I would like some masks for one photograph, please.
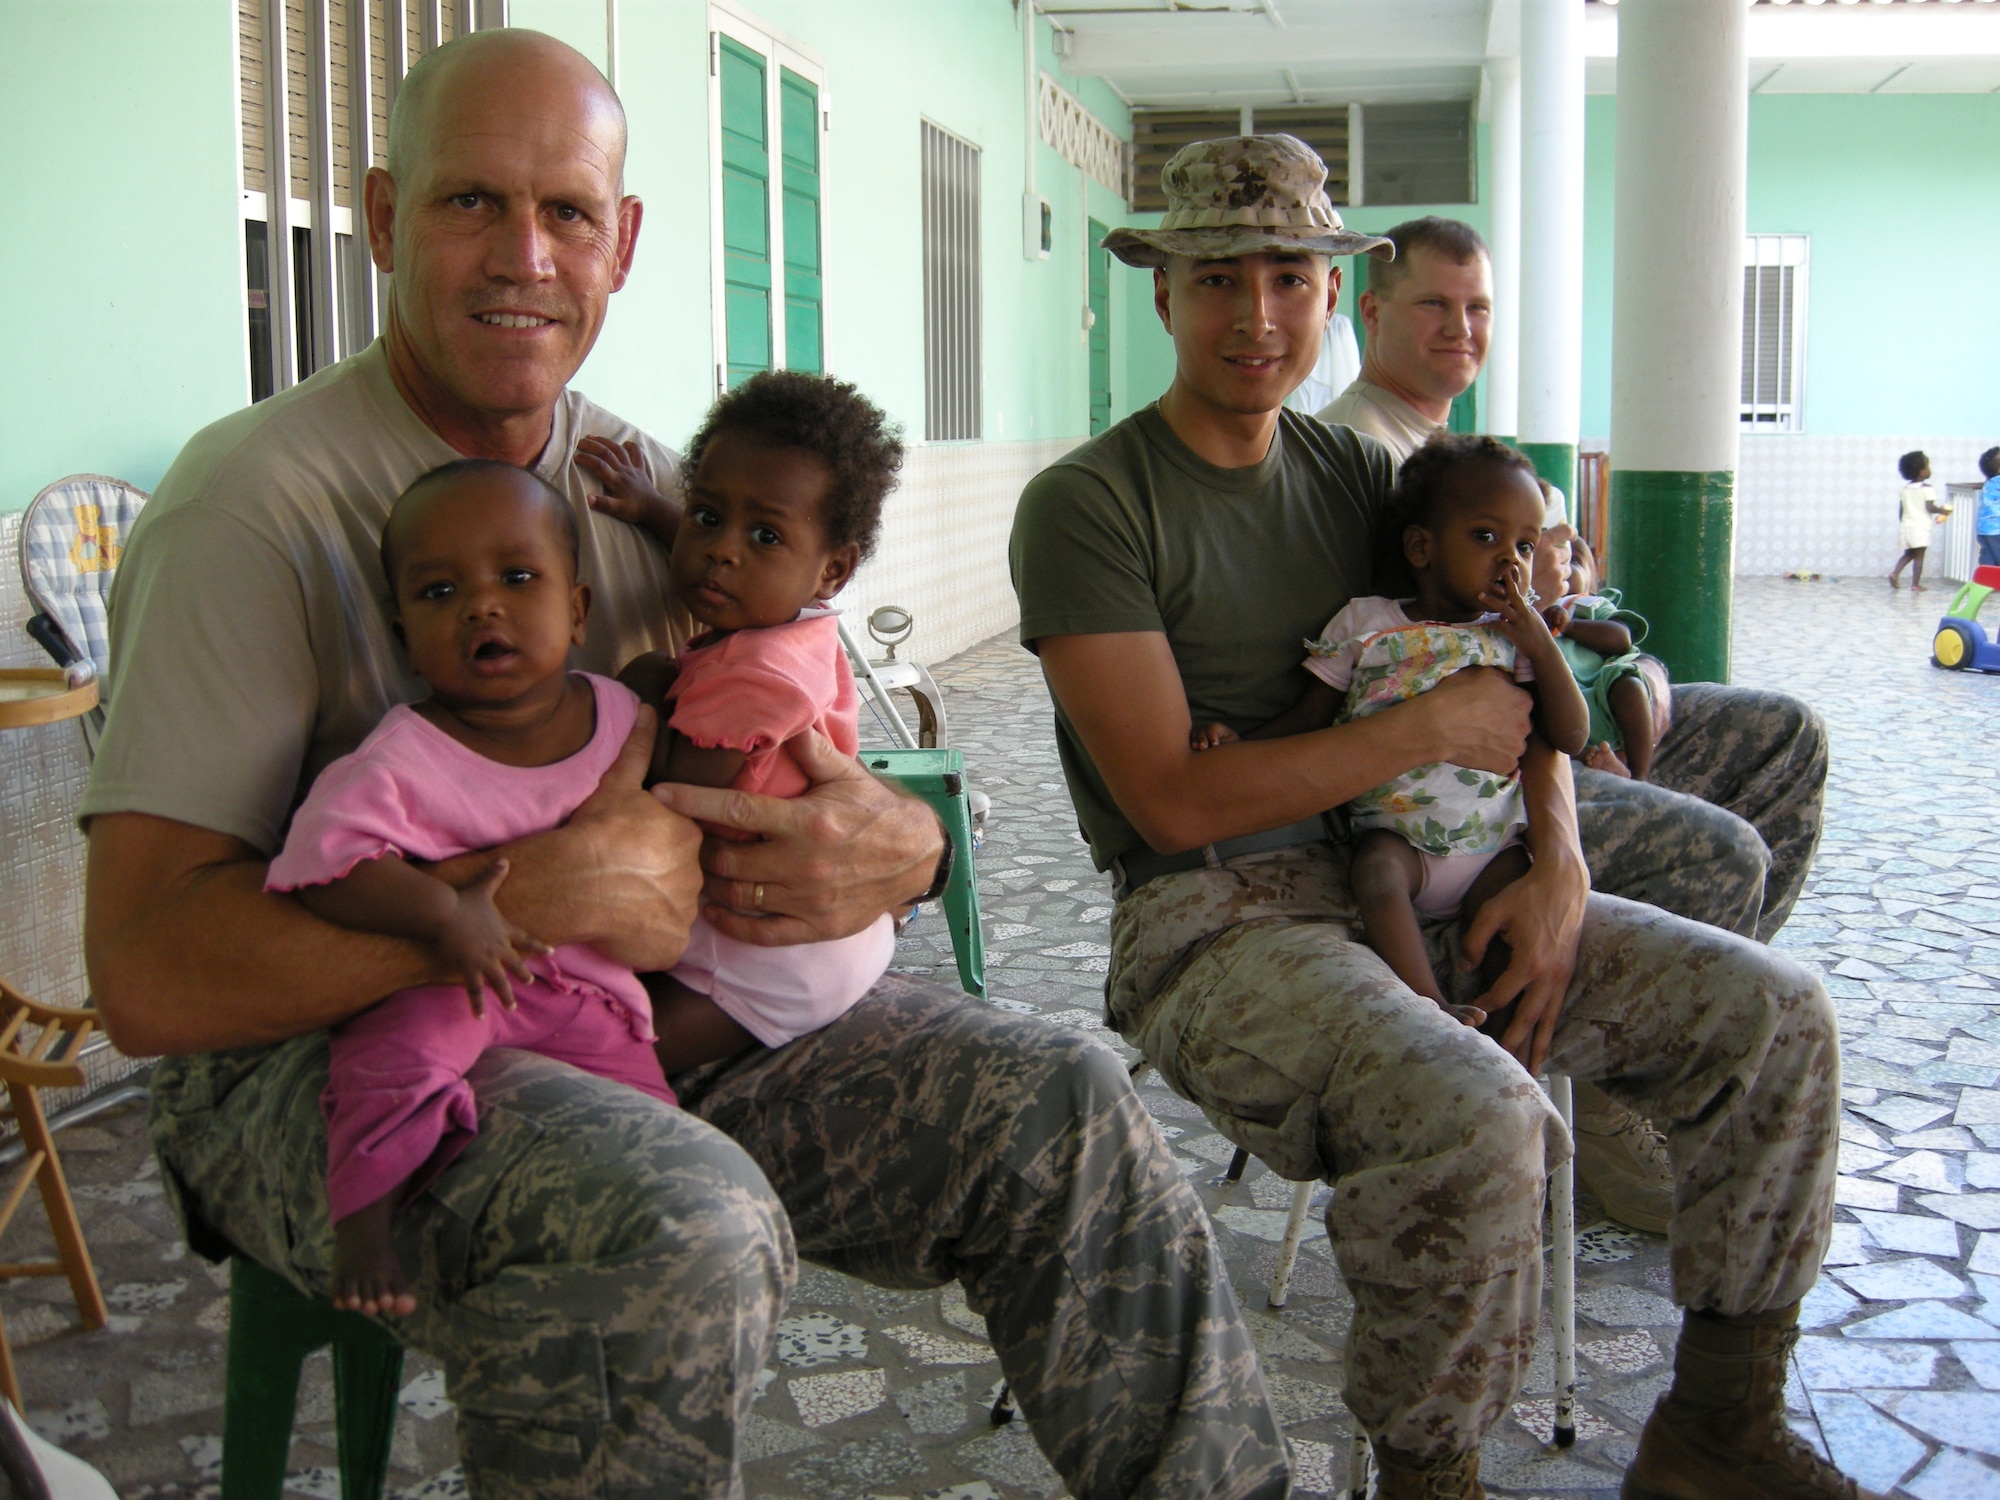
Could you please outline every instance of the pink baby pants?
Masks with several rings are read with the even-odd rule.
[[[513,985],[519,1008],[508,1012],[489,989],[483,1018],[475,1016],[461,986],[426,986],[402,991],[331,1031],[329,1081],[321,1099],[328,1123],[330,1210],[336,1222],[392,1192],[424,1168],[439,1171],[478,1129],[474,1095],[464,1075],[484,1051],[497,1046],[531,1051],[640,1090],[670,1105],[677,1102],[651,1044],[638,1036],[639,1019],[628,1007],[594,987],[562,988],[541,979]]]

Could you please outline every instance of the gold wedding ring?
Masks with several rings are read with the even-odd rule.
[[[752,896],[752,909],[757,910],[763,910],[765,886],[760,882],[754,885]]]

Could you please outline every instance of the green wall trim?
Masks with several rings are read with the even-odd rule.
[[[1620,589],[1628,606],[1648,620],[1647,650],[1665,661],[1675,681],[1729,681],[1735,474],[1731,471],[1633,471],[1613,468],[1610,481],[1608,581]]]
[[[1549,443],[1521,442],[1516,445],[1531,461],[1540,477],[1563,492],[1572,518],[1575,513],[1576,467],[1577,447],[1574,443]]]

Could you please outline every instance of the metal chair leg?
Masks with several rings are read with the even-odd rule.
[[[1283,1309],[1288,1297],[1290,1282],[1305,1230],[1315,1184],[1309,1180],[1296,1183],[1285,1232],[1278,1251],[1267,1304],[1274,1309]]]
[[[1553,1440],[1561,1449],[1574,1445],[1576,1438],[1575,1254],[1576,1250],[1573,1161],[1565,1161],[1552,1175],[1550,1184],[1552,1275],[1556,1399]],[[1552,1075],[1548,1080],[1549,1095],[1567,1127],[1573,1124],[1572,1083],[1566,1075]]]

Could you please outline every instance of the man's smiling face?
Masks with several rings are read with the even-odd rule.
[[[625,129],[602,78],[573,54],[526,42],[480,49],[436,77],[392,179],[370,183],[391,209],[386,246],[377,228],[377,264],[387,249],[394,280],[392,352],[426,389],[418,393],[425,406],[450,408],[450,415],[488,421],[550,409],[596,340],[610,297],[628,273],[639,220],[638,200],[620,196]]]
[[[1341,278],[1324,255],[1306,252],[1261,252],[1225,259],[1199,261],[1175,256],[1155,276],[1156,307],[1176,346],[1178,382],[1188,395],[1216,411],[1248,416],[1275,411],[1313,368]]]
[[[1483,253],[1460,263],[1430,247],[1417,247],[1387,280],[1389,290],[1364,292],[1360,306],[1371,361],[1403,389],[1425,400],[1448,402],[1471,386],[1486,358],[1492,319],[1491,263]]]

